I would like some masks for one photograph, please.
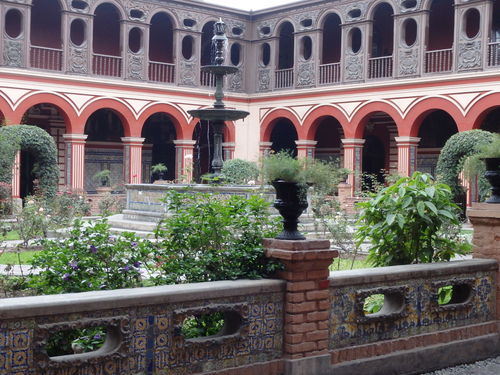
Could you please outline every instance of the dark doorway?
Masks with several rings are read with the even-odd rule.
[[[21,150],[20,177],[21,175],[20,184],[20,194],[22,199],[35,193],[35,186],[34,181],[36,177],[34,171],[35,173],[35,164],[36,158],[28,151]]]
[[[272,147],[271,147],[274,152],[286,151],[295,157],[297,154],[297,147],[295,142],[298,138],[297,133],[293,124],[290,120],[282,118],[278,120],[273,129],[271,133],[270,141],[272,142]]]

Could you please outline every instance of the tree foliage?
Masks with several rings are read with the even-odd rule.
[[[471,246],[467,243],[460,241],[459,232],[461,228],[459,218],[459,208],[453,201],[453,195],[450,188],[445,184],[433,182],[431,175],[415,172],[412,177],[405,177],[400,179],[394,184],[382,190],[369,201],[360,203],[361,211],[359,222],[360,226],[356,235],[360,245],[366,240],[370,240],[369,259],[375,266],[381,266],[439,261],[448,261],[456,255],[465,253]]]
[[[41,192],[48,198],[54,197],[57,191],[59,172],[57,161],[57,147],[52,137],[44,130],[36,126],[24,125],[12,125],[0,127],[0,146],[2,151],[0,154],[0,182],[10,183],[12,179],[12,168],[17,150],[23,150],[32,153],[36,161],[36,171],[33,172],[39,180]]]
[[[255,182],[258,178],[260,172],[258,167],[255,162],[248,161],[240,159],[232,159],[230,160],[224,161],[224,163],[221,171],[224,183],[233,184],[248,184],[250,180]]]
[[[492,142],[493,138],[493,134],[487,131],[479,130],[471,130],[452,135],[448,140],[441,151],[436,168],[436,173],[440,182],[449,185],[454,195],[460,193],[460,187],[458,177],[463,168],[464,162],[467,157],[480,152],[481,148],[486,144]],[[485,191],[482,187],[487,186],[487,182],[482,176],[479,179],[480,190]]]

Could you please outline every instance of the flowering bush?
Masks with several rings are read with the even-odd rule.
[[[11,214],[12,208],[11,187],[11,185],[7,183],[1,182],[0,183],[0,217]]]
[[[49,200],[47,205],[51,215],[53,227],[64,227],[70,225],[75,218],[84,216],[90,214],[90,206],[87,201],[86,195],[85,191],[79,192],[68,189],[57,193],[55,197],[51,200]]]
[[[279,265],[265,257],[262,245],[262,238],[275,236],[279,227],[279,219],[269,217],[269,203],[255,195],[247,199],[240,196],[218,196],[206,194],[193,194],[170,191],[165,200],[171,214],[160,223],[156,231],[157,242],[154,247],[151,271],[156,272],[154,280],[155,284],[169,284],[187,282],[197,282],[246,278],[258,278],[272,273]]]
[[[43,251],[36,255],[32,261],[32,266],[41,269],[39,275],[29,275],[28,285],[41,294],[51,294],[134,287],[141,286],[141,268],[144,262],[141,254],[147,254],[151,243],[140,239],[132,233],[125,233],[119,237],[114,236],[110,233],[109,226],[104,219],[91,224],[76,220],[73,229],[69,232],[69,237],[61,240],[42,240]]]

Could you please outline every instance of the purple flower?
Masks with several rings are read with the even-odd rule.
[[[129,265],[125,265],[127,266],[122,267],[122,270],[126,272],[128,272],[130,270],[130,266]]]
[[[101,340],[102,338],[103,337],[99,334],[97,334],[94,336],[94,340]]]
[[[65,273],[62,278],[64,281],[68,281],[71,277],[72,276],[68,273]]]
[[[78,265],[77,261],[74,261],[74,260],[70,262],[69,265],[73,270],[77,270],[78,269]]]
[[[89,248],[90,252],[94,254],[97,253],[97,248],[93,245],[92,244]]]
[[[136,242],[132,242],[131,245],[133,247],[137,247],[137,243]]]
[[[137,261],[136,260],[133,264],[134,267],[139,268],[141,264],[141,262]]]

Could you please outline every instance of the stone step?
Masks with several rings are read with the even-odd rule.
[[[148,232],[152,233],[157,225],[155,222],[141,221],[126,219],[123,214],[119,214],[108,217],[108,222],[112,230],[116,230],[115,229],[119,230],[135,232]]]

